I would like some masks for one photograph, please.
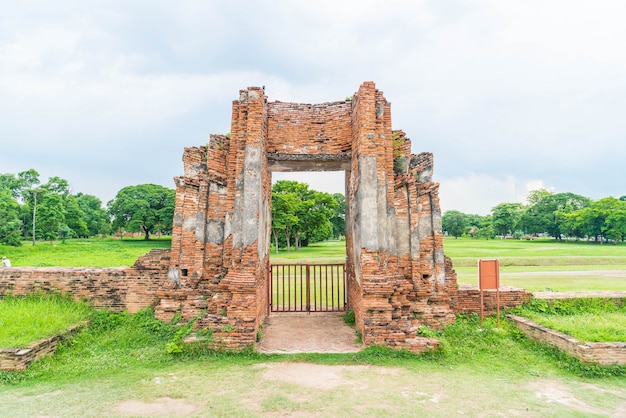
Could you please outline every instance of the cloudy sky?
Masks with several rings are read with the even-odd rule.
[[[34,167],[44,182],[52,175],[68,179],[74,191],[97,195],[106,203],[123,187],[150,182],[174,188],[172,177],[182,174],[182,148],[206,144],[210,133],[230,132],[231,105],[243,87],[264,85],[270,101],[317,103],[342,100],[354,93],[363,81],[373,81],[391,103],[393,129],[403,129],[412,140],[414,153],[429,151],[435,154],[435,180],[440,182],[441,209],[486,214],[499,202],[525,201],[527,191],[543,187],[554,192],[571,192],[594,198],[626,195],[626,1],[520,0],[297,1],[293,0],[236,1],[43,1],[34,1],[3,2],[0,23],[0,173],[15,173]],[[313,188],[330,192],[343,191],[343,176],[312,174],[289,178],[308,181]]]

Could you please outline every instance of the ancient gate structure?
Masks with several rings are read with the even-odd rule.
[[[418,351],[429,349],[434,340],[420,337],[420,326],[438,327],[454,321],[453,307],[457,293],[456,277],[449,259],[444,256],[437,183],[432,182],[433,158],[431,153],[411,154],[411,143],[402,131],[392,131],[390,104],[372,82],[364,82],[351,99],[331,103],[311,104],[268,102],[263,89],[252,87],[242,90],[232,106],[231,135],[211,135],[208,146],[186,148],[183,155],[184,175],[176,178],[176,203],[169,275],[178,287],[161,295],[161,305],[187,314],[202,308],[207,312],[197,322],[198,328],[211,328],[215,344],[227,348],[240,348],[254,344],[259,328],[268,312],[268,272],[270,247],[271,175],[272,171],[346,171],[346,234],[349,307],[354,313],[364,344],[382,344]]]

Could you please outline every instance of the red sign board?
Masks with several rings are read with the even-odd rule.
[[[499,279],[499,259],[482,259],[478,261],[479,279],[479,287],[481,290],[498,289],[500,288]]]

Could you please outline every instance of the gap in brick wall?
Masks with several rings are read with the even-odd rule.
[[[272,185],[280,180],[295,181],[308,184],[310,190],[328,193],[332,195],[339,193],[345,197],[346,193],[345,185],[346,173],[345,171],[290,171],[288,172],[272,172]],[[273,251],[270,255],[274,255]]]

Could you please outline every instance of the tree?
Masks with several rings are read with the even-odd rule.
[[[448,234],[454,236],[456,239],[464,233],[467,225],[466,220],[466,215],[459,211],[454,210],[450,210],[445,212],[442,218],[442,226],[443,230],[448,232]]]
[[[42,193],[38,199],[36,229],[35,233],[36,235],[38,230],[46,240],[50,240],[51,244],[53,240],[59,237],[59,231],[61,227],[65,225],[65,217],[66,211],[63,199],[60,195],[52,193]]]
[[[129,186],[120,190],[114,199],[108,202],[109,213],[113,220],[112,224],[115,229],[124,229],[131,232],[143,232],[145,241],[149,239],[151,233],[171,231],[172,227],[175,204],[175,190],[153,184],[143,184],[135,186]]]
[[[334,210],[334,212],[330,219],[332,226],[333,231],[332,234],[334,238],[340,238],[342,235],[345,236],[345,195],[338,193],[334,193],[333,197],[337,203],[337,206]]]
[[[78,200],[76,196],[70,195],[65,198],[64,202],[66,211],[65,218],[66,226],[70,229],[70,233],[65,234],[68,239],[71,235],[78,237],[85,237],[89,236],[89,232],[85,218],[85,214],[78,204]]]
[[[492,208],[492,223],[494,230],[499,234],[503,235],[512,234],[515,230],[521,218],[524,207],[521,203],[502,203]]]
[[[602,243],[606,238],[614,241],[623,240],[626,234],[626,202],[612,197],[607,197],[591,203],[589,206],[567,215],[568,221],[572,224],[576,225],[589,237],[594,237],[595,240]]]
[[[493,239],[495,236],[492,224],[492,219],[491,215],[487,215],[480,218],[480,220],[477,231],[475,233],[475,237],[478,238]]]
[[[281,235],[285,240],[284,244],[290,251],[293,240],[294,250],[298,249],[302,242],[314,242],[330,238],[333,233],[333,226],[330,219],[335,216],[340,205],[335,197],[330,194],[309,189],[308,184],[287,180],[279,180],[272,186],[272,232],[275,244],[278,249]]]
[[[278,253],[280,237],[284,237],[288,251],[290,251],[291,234],[294,227],[297,223],[298,219],[296,215],[297,207],[301,202],[296,194],[292,192],[278,191],[272,191],[272,224],[271,229],[275,244],[275,251]]]
[[[108,234],[110,231],[110,223],[108,215],[106,211],[102,206],[101,200],[95,196],[87,194],[78,193],[76,196],[78,206],[84,215],[84,220],[87,227],[87,236],[94,236],[102,234]]]
[[[591,199],[571,193],[560,193],[554,194],[544,189],[539,189],[529,193],[528,199],[529,205],[523,213],[520,223],[523,228],[528,231],[534,233],[540,233],[545,232],[559,240],[564,231],[565,214],[581,209],[589,205]]]
[[[12,246],[21,246],[21,229],[22,223],[19,217],[19,206],[17,202],[13,197],[11,191],[8,189],[0,189],[0,243]]]

